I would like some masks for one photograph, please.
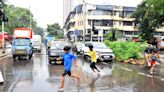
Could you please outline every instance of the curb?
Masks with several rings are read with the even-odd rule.
[[[2,55],[1,54],[0,58],[7,56],[6,54]]]

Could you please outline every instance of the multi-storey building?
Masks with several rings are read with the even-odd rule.
[[[74,0],[63,0],[63,22],[64,24],[70,12],[73,10],[74,6]]]
[[[133,37],[137,36],[140,32],[137,28],[134,22],[134,18],[131,18],[131,16],[136,9],[135,7],[118,6],[110,5],[86,5],[85,10],[86,8],[85,12],[83,12],[84,10],[83,5],[79,5],[75,7],[75,8],[69,15],[65,23],[65,27],[64,25],[65,31],[65,35],[66,33],[68,38],[73,34],[75,33],[78,37],[83,37],[83,31],[85,35],[85,37],[91,36],[92,29],[92,25],[94,25],[96,30],[96,31],[94,30],[92,34],[93,34],[92,37],[97,37],[100,30],[103,30],[103,34],[106,34],[109,30],[109,29],[113,27],[117,29],[123,36],[132,37]]]

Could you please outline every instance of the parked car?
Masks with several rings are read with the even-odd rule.
[[[66,42],[60,41],[53,41],[52,43],[51,41],[51,45],[50,48],[48,52],[49,62],[49,64],[54,64],[52,63],[57,64],[63,64],[62,57],[62,56],[64,53],[63,49],[64,47],[69,45],[70,47],[70,44]]]
[[[34,52],[38,51],[41,52],[42,48],[42,44],[38,41],[33,41],[32,46],[33,46],[33,50]]]
[[[75,47],[74,52],[78,55],[82,55],[83,54],[83,50],[82,50],[84,46],[84,43],[80,42],[76,42],[74,45],[74,49]]]
[[[86,42],[84,47],[83,48],[84,55],[84,59],[88,59],[90,56],[88,54],[89,49],[88,46],[93,45],[94,49],[95,51],[96,49],[97,55],[97,60],[100,61],[111,61],[115,59],[115,56],[112,49],[108,48],[104,43],[98,42]]]

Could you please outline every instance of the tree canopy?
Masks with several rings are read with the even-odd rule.
[[[56,36],[54,37],[59,39],[62,38],[64,34],[62,30],[61,32],[61,28],[59,24],[57,23],[53,23],[55,24],[48,24],[47,26],[47,30],[48,34]]]
[[[109,31],[105,36],[107,40],[112,41],[116,41],[120,36],[121,38],[121,32],[119,32],[117,28],[112,27],[112,28],[109,29]]]
[[[4,12],[7,17],[8,17],[8,21],[9,22],[5,23],[5,31],[9,33],[10,34],[14,33],[13,32],[13,30],[14,28],[23,27],[29,28],[30,22],[30,12],[32,12],[28,9],[19,7],[16,7],[12,5],[8,5],[5,7],[5,11]],[[32,28],[35,28],[37,23],[34,21],[33,16],[32,16],[31,20],[32,18]]]
[[[164,17],[160,12],[156,10],[153,4],[150,4],[150,2],[148,2],[152,0],[146,0],[147,1],[143,1],[140,5],[139,4],[135,12],[132,17],[136,18],[135,19],[136,24],[138,25],[139,29],[141,32],[141,38],[147,41],[151,41],[153,37],[153,35],[155,31],[156,30],[162,26],[164,21]]]
[[[4,6],[5,0],[0,0],[0,8],[2,8]]]

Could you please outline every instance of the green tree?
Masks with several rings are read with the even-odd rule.
[[[109,29],[108,33],[105,35],[106,39],[110,41],[115,41],[121,36],[121,32],[117,30],[119,29],[115,28],[111,27],[113,28]]]
[[[164,16],[159,13],[153,6],[153,5],[148,3],[148,0],[147,1],[143,1],[140,5],[139,4],[135,12],[135,13],[131,16],[135,18],[135,22],[139,28],[139,29],[141,32],[140,36],[141,36],[142,39],[147,41],[151,43],[153,39],[152,40],[153,36],[153,35],[156,29],[161,27],[164,19]]]
[[[55,24],[48,24],[47,27],[47,32],[52,35],[57,35],[59,33],[57,33],[60,29],[60,25],[57,23],[53,23]]]
[[[148,0],[148,3],[153,6],[156,11],[162,15],[164,15],[164,8],[162,7],[164,4],[164,0]]]
[[[0,0],[0,8],[2,8],[4,6],[5,2],[5,0]]]
[[[36,27],[34,30],[33,28],[34,34],[39,35],[41,35],[43,38],[44,34],[44,29],[40,27]]]
[[[30,22],[30,12],[32,12],[28,9],[19,7],[16,7],[12,5],[9,5],[5,7],[5,11],[4,11],[6,16],[8,17],[8,21],[9,22],[5,23],[5,31],[9,33],[10,34],[14,33],[13,32],[13,30],[14,28],[23,27],[29,28]],[[35,28],[37,23],[34,21],[33,16],[32,16],[31,20],[32,18],[32,28]]]
[[[61,32],[61,28],[59,24],[57,23],[53,23],[55,24],[48,24],[47,26],[47,30],[48,34],[56,36],[54,37],[58,39],[59,39],[63,37],[64,34],[62,30]]]

